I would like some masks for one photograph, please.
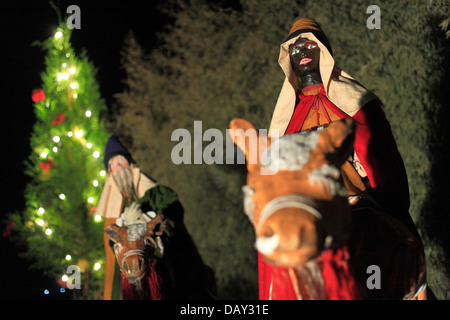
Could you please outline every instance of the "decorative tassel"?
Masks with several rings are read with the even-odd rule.
[[[121,280],[122,278],[121,285],[121,299],[124,300],[139,300],[138,295],[134,288],[132,284],[129,283],[125,276],[121,272]]]
[[[271,300],[298,300],[299,296],[296,291],[294,287],[290,273],[289,268],[285,268],[273,266],[272,281],[272,289]]]
[[[150,300],[162,300],[161,289],[161,284],[162,282],[160,276],[156,272],[154,264],[150,259],[148,262],[148,273],[142,281],[146,281],[148,284],[148,288],[150,292]],[[129,283],[125,276],[121,272],[121,300],[140,300],[139,295],[133,285]]]
[[[325,250],[323,257],[323,267],[322,272],[325,288],[325,292],[330,300],[357,300],[361,299],[353,277],[350,273],[347,262],[349,258],[349,254],[346,246],[338,249],[334,252],[330,249]]]
[[[161,279],[159,275],[156,272],[154,264],[150,259],[148,262],[148,266],[149,270],[147,278],[150,291],[150,294],[151,300],[162,300],[161,292],[160,289],[161,283]]]

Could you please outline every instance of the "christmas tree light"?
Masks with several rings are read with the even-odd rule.
[[[83,265],[81,276],[89,291],[82,291],[77,297],[100,299],[99,293],[103,283],[100,261],[104,261],[103,234],[103,225],[99,223],[102,219],[90,215],[96,205],[102,190],[98,186],[103,183],[106,172],[100,157],[109,135],[105,128],[104,121],[97,117],[107,108],[101,98],[95,76],[96,71],[87,58],[85,51],[76,54],[70,44],[71,30],[62,22],[53,36],[40,44],[46,50],[45,69],[41,74],[42,88],[33,91],[32,97],[36,119],[30,141],[31,153],[26,164],[26,174],[32,179],[25,189],[26,207],[23,212],[9,215],[15,226],[11,238],[15,242],[25,243],[27,248],[23,255],[30,259],[31,266],[43,270],[45,274],[53,276],[57,282],[61,280],[61,270],[65,270],[75,261]]]

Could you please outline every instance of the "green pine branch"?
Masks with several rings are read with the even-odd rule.
[[[23,212],[10,214],[9,218],[14,224],[11,240],[19,245],[20,255],[30,261],[30,268],[38,269],[58,280],[65,274],[69,265],[78,265],[82,272],[83,288],[88,290],[82,290],[75,295],[80,298],[101,298],[104,259],[103,238],[103,222],[92,214],[100,197],[105,177],[102,155],[108,136],[104,121],[100,115],[107,109],[101,97],[96,79],[96,69],[88,59],[85,50],[77,56],[70,43],[71,30],[62,22],[53,36],[45,41],[33,43],[46,51],[45,70],[41,73],[42,87],[33,92],[34,110],[36,119],[30,139],[31,154],[25,162],[25,174],[31,178],[25,189],[26,206]]]

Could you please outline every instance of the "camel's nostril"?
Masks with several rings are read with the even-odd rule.
[[[268,238],[273,236],[275,233],[275,232],[270,226],[267,222],[262,229],[261,234],[260,232],[260,237],[264,237]]]
[[[304,243],[305,243],[307,235],[306,234],[305,226],[302,225],[299,231],[298,237],[299,241],[299,246],[300,246]]]

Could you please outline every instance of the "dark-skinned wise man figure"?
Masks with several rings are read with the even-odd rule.
[[[409,213],[409,188],[404,164],[391,131],[391,127],[383,111],[380,99],[335,65],[331,46],[322,29],[316,21],[304,18],[295,22],[280,50],[279,63],[286,77],[274,110],[268,135],[284,135],[303,131],[322,130],[331,122],[344,118],[352,118],[355,124],[354,154],[342,166],[341,171],[348,194],[352,215],[352,234],[348,244],[349,264],[353,272],[359,297],[365,299],[424,299],[426,295],[426,277],[424,252],[421,238]],[[295,299],[295,293],[285,292],[276,296],[275,279],[276,267],[270,265],[259,255],[259,291],[261,299]],[[367,268],[371,265],[377,265],[381,271],[381,289],[369,290],[366,283],[368,277]],[[386,214],[366,213],[364,209],[371,206],[381,207]]]
[[[96,213],[104,218],[105,227],[116,223],[124,211],[134,203],[138,203],[141,212],[150,212],[161,213],[166,221],[166,232],[160,237],[162,250],[162,254],[149,261],[151,272],[155,273],[158,280],[155,284],[158,292],[153,292],[152,300],[195,299],[213,299],[216,291],[214,276],[211,269],[204,264],[183,222],[184,211],[176,193],[170,188],[156,182],[141,171],[129,152],[114,134],[109,139],[105,147],[104,164],[108,170],[108,174],[101,197],[96,209]],[[104,300],[111,300],[129,299],[122,296],[122,287],[132,288],[121,272],[114,253],[113,245],[105,233],[104,238],[104,244],[106,256],[105,269]]]

